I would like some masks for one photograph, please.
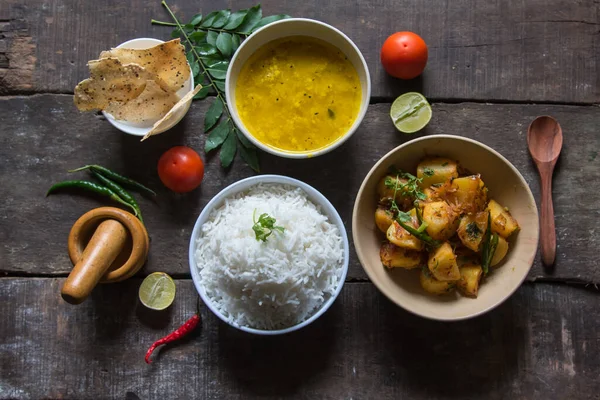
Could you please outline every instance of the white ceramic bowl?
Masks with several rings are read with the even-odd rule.
[[[277,175],[260,175],[241,180],[230,185],[217,194],[203,209],[194,226],[189,247],[189,262],[192,279],[197,290],[204,303],[218,318],[237,329],[247,332],[260,335],[276,335],[288,333],[302,328],[312,323],[327,311],[340,293],[345,281],[348,269],[349,259],[349,246],[347,234],[342,220],[335,208],[321,193],[306,183],[289,177]],[[207,221],[212,210],[221,206],[226,199],[246,190],[260,183],[268,183],[283,184],[301,188],[315,205],[319,206],[322,212],[328,217],[330,222],[338,226],[343,243],[343,257],[342,274],[334,294],[328,297],[317,311],[301,323],[284,329],[274,330],[262,330],[233,324],[219,311],[208,297],[202,284],[199,271],[195,260],[196,242],[201,232],[202,225]]]
[[[117,120],[110,114],[103,111],[105,118],[116,128],[126,133],[137,136],[144,136],[151,130],[153,125],[158,119],[151,121],[147,121],[143,123],[133,123]],[[137,38],[125,42],[117,46],[117,48],[142,49],[150,48],[165,42],[161,40],[150,38]],[[186,114],[190,106],[192,101],[190,100],[187,105],[179,110],[176,117],[172,119],[170,124],[166,125],[163,129],[158,130],[157,133],[162,133],[176,125]],[[194,79],[190,68],[190,78],[184,83],[184,87],[177,91],[177,95],[181,98],[186,94],[194,89]]]
[[[394,149],[380,159],[367,174],[358,192],[353,210],[352,227],[354,244],[359,259],[367,275],[382,293],[399,306],[417,315],[431,319],[446,321],[463,320],[483,314],[498,306],[514,293],[526,277],[533,263],[536,254],[539,236],[538,214],[534,198],[524,178],[508,160],[488,146],[467,138],[448,135],[433,135],[410,141]],[[420,159],[427,155],[437,155],[457,160],[465,168],[473,173],[479,173],[489,190],[489,197],[498,201],[502,206],[507,207],[519,223],[521,230],[508,239],[510,249],[504,260],[496,266],[481,285],[476,300],[455,294],[436,296],[426,293],[419,284],[419,270],[388,269],[382,266],[379,253],[384,234],[375,226],[374,213],[377,205],[376,186],[392,165],[413,174]]]
[[[288,158],[309,158],[329,152],[341,145],[352,136],[364,118],[370,101],[371,89],[370,74],[364,58],[357,46],[341,31],[325,23],[311,19],[293,18],[275,22],[258,30],[246,39],[238,49],[232,59],[226,78],[226,89],[227,105],[234,122],[248,139],[259,148],[269,153]],[[239,73],[245,63],[251,55],[268,42],[287,36],[307,36],[317,38],[327,42],[341,50],[349,59],[358,73],[362,91],[361,105],[356,119],[351,127],[342,137],[325,148],[310,152],[286,152],[266,145],[259,141],[250,133],[241,120],[237,111],[235,90]]]

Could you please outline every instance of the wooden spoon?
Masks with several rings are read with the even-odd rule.
[[[556,249],[556,237],[554,216],[552,198],[552,179],[553,171],[561,150],[563,142],[562,130],[558,122],[553,118],[549,116],[539,116],[531,124],[528,129],[527,139],[529,151],[536,165],[540,175],[541,185],[541,220],[540,224],[541,234],[541,255],[543,263],[547,266],[551,266],[555,263]]]

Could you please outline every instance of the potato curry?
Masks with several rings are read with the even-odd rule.
[[[418,164],[416,175],[397,170],[390,171],[378,184],[377,193],[379,200],[375,215],[376,226],[387,236],[380,250],[380,259],[386,268],[420,269],[420,284],[426,292],[437,295],[450,293],[457,289],[465,296],[476,297],[481,279],[489,273],[491,267],[496,266],[503,260],[509,249],[508,238],[519,230],[519,226],[508,210],[493,199],[488,199],[488,190],[479,174],[470,174],[463,170],[457,161],[440,157],[426,157]]]

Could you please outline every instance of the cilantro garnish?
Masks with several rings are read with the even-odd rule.
[[[254,224],[252,228],[255,233],[256,239],[258,241],[263,240],[261,241],[266,242],[267,238],[275,231],[283,233],[285,229],[283,227],[275,225],[276,219],[270,216],[266,213],[261,214],[256,220],[256,208],[253,214],[253,220]]]
[[[423,171],[424,174],[429,177],[433,176],[435,173],[435,171],[431,168],[424,168]]]

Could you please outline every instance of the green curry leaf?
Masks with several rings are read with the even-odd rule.
[[[217,49],[215,46],[208,43],[204,43],[199,45],[195,47],[195,51],[201,56],[207,56],[215,54],[219,51]]]
[[[216,45],[218,49],[224,57],[230,57],[232,54],[232,35],[226,32],[220,32],[216,40]]]
[[[239,11],[232,13],[227,24],[222,28],[225,30],[233,30],[239,27],[243,21],[248,11],[249,10],[239,10]]]
[[[203,31],[196,31],[189,35],[189,38],[197,44],[201,44],[202,43],[206,40],[207,36],[207,33]]]
[[[220,98],[216,98],[212,104],[209,108],[206,114],[204,124],[204,129],[207,133],[217,122],[221,116],[223,112],[223,103]]]
[[[252,29],[253,32],[273,22],[274,22],[285,19],[292,18],[288,15],[284,14],[278,14],[280,15],[275,15],[262,18]]]
[[[199,14],[194,15],[190,21],[191,26],[192,25],[196,25],[200,24],[200,23],[202,19],[202,14],[199,13]]]
[[[201,90],[192,98],[195,100],[201,100],[205,98],[206,98],[210,91],[211,87],[209,86],[203,86]]]
[[[249,9],[243,21],[240,25],[236,30],[237,32],[246,33],[250,33],[254,28],[260,21],[262,17],[262,10],[259,4]]]
[[[201,28],[206,28],[211,27],[214,20],[218,13],[218,11],[213,11],[204,17],[200,25]]]
[[[208,73],[209,71],[210,75],[216,79],[225,79],[226,76],[229,63],[228,61],[221,61],[214,64],[208,68]]]
[[[230,166],[235,156],[237,146],[236,144],[237,142],[236,137],[232,130],[230,130],[226,138],[221,147],[220,154],[220,159],[222,167],[227,168]]]
[[[211,45],[214,46],[216,46],[216,42],[218,35],[218,33],[214,31],[208,31],[206,35],[206,42]]]
[[[259,172],[260,168],[259,167],[259,162],[258,155],[256,149],[251,148],[247,148],[244,145],[238,146],[240,153],[241,157],[254,171]]]
[[[205,152],[207,153],[221,146],[232,130],[229,121],[223,121],[213,129],[207,137],[205,144]]]
[[[232,51],[234,54],[236,50],[237,50],[241,43],[241,39],[239,35],[235,34],[232,34]]]
[[[237,129],[236,130],[236,134],[238,138],[238,139],[245,148],[250,149],[256,149],[256,146],[251,142]]]
[[[228,21],[231,14],[231,12],[228,8],[227,10],[222,10],[218,12],[213,21],[211,25],[212,28],[222,28]]]

